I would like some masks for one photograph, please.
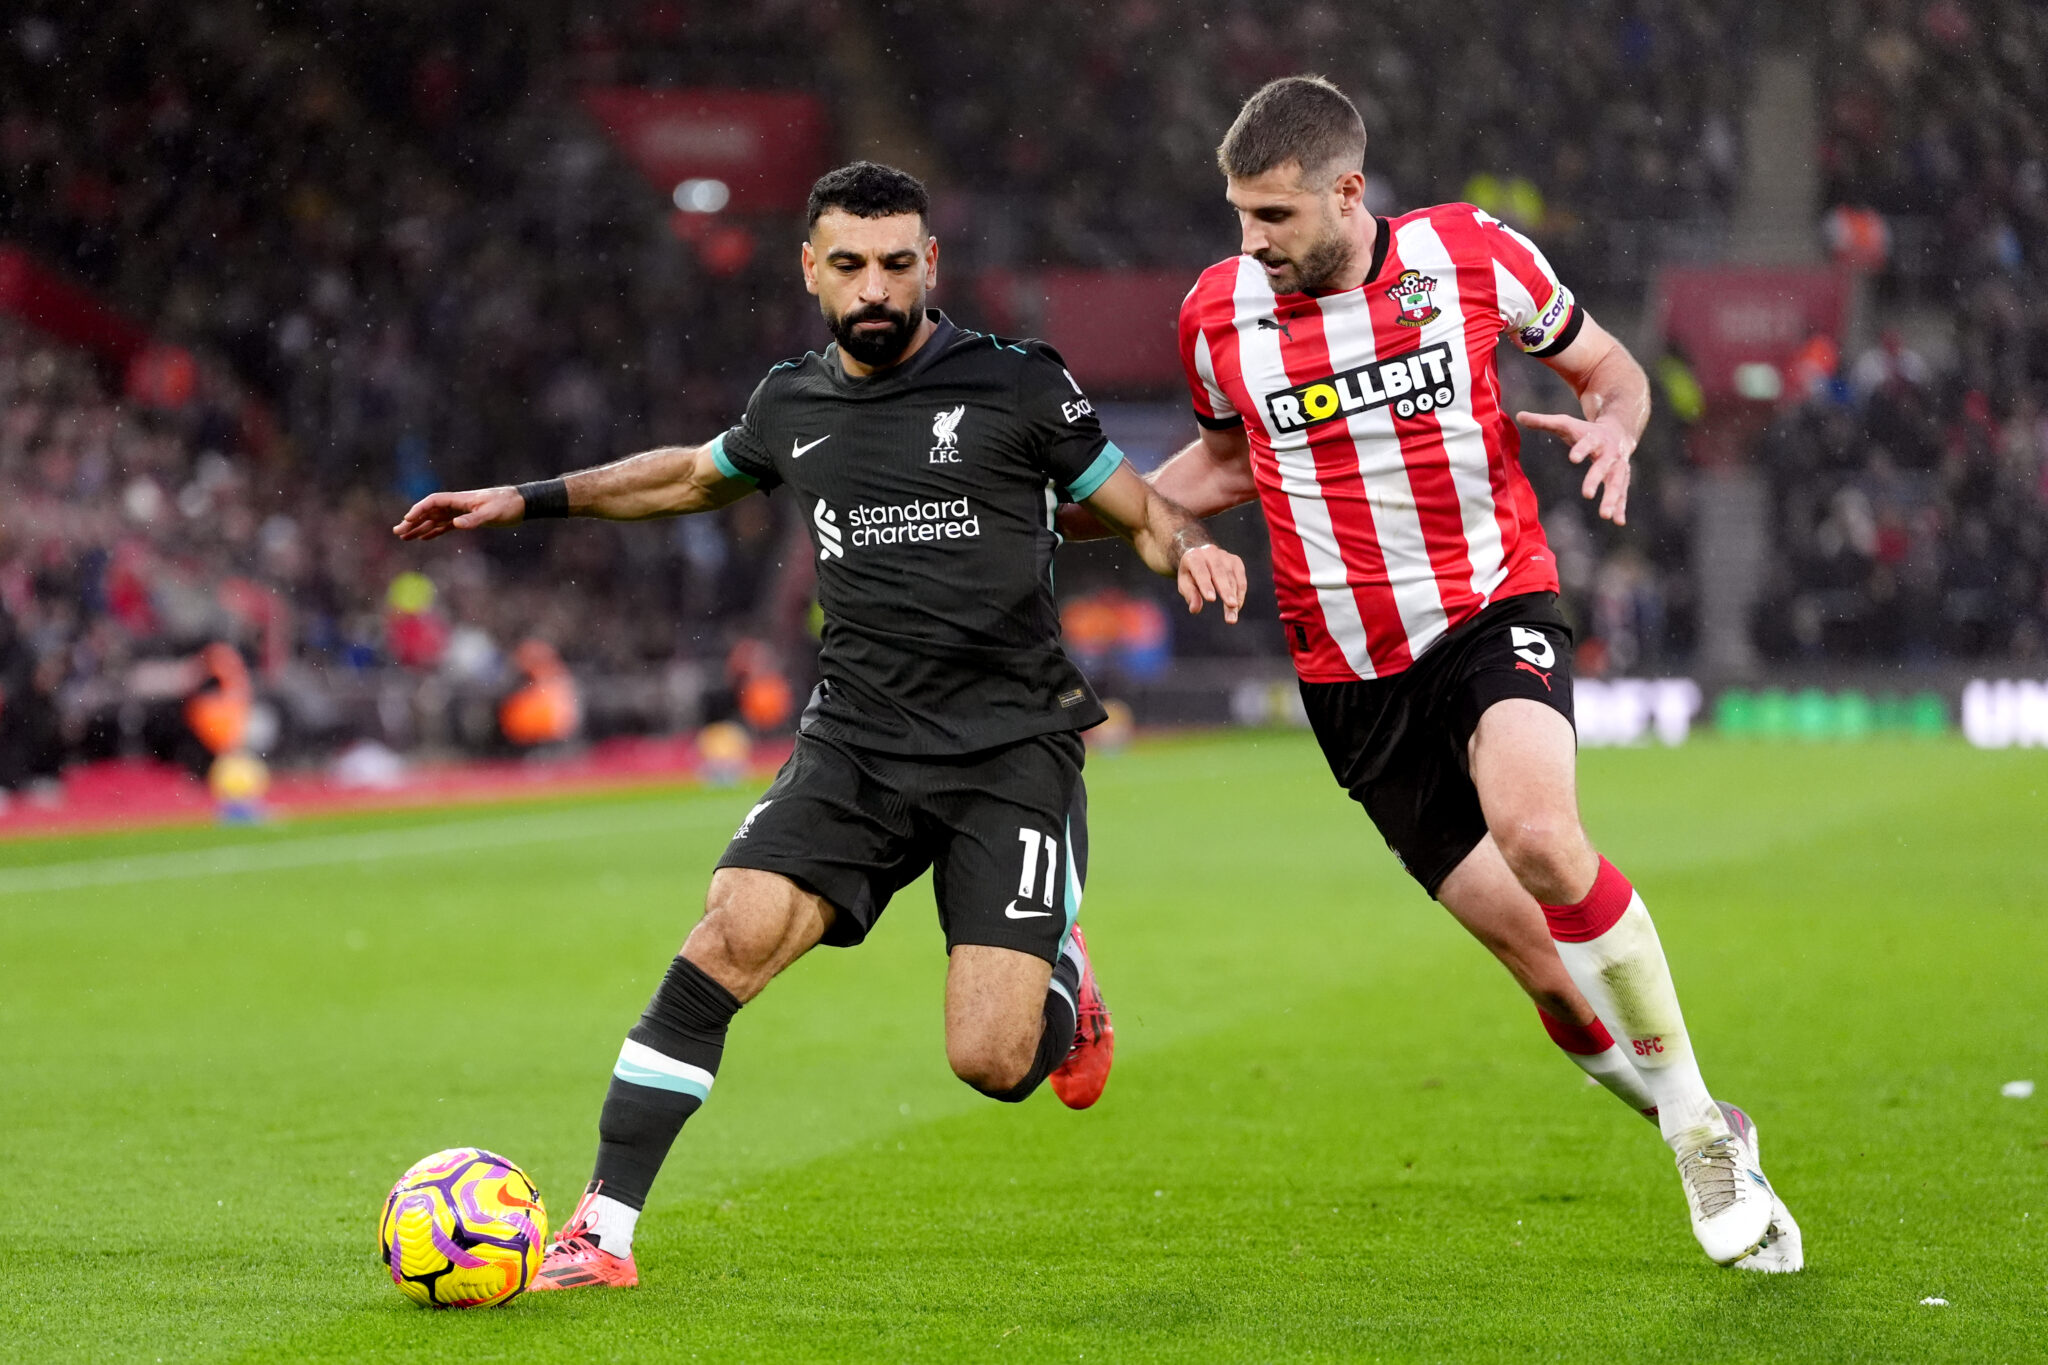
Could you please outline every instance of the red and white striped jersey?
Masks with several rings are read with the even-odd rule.
[[[1535,495],[1520,465],[1518,431],[1501,404],[1494,357],[1497,339],[1506,331],[1525,352],[1556,355],[1578,335],[1583,315],[1535,245],[1471,204],[1450,204],[1382,220],[1365,284],[1339,293],[1275,295],[1256,260],[1239,255],[1205,270],[1181,308],[1179,343],[1197,417],[1206,427],[1246,426],[1254,475],[1270,533],[1279,609],[1297,671],[1306,682],[1350,681],[1398,674],[1450,630],[1499,597],[1558,588],[1555,564],[1537,518]]]

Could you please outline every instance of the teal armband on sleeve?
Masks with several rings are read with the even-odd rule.
[[[1069,501],[1080,502],[1088,498],[1112,475],[1125,459],[1124,454],[1113,441],[1107,441],[1101,451],[1087,469],[1068,485],[1066,492]]]

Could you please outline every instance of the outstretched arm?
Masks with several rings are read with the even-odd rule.
[[[1203,428],[1200,435],[1144,479],[1163,497],[1198,518],[1205,518],[1255,499],[1256,490],[1249,464],[1249,443],[1242,426],[1219,430]],[[1058,529],[1069,540],[1100,539],[1113,531],[1083,505],[1070,505],[1059,510]]]
[[[1582,484],[1582,495],[1589,499],[1604,484],[1598,515],[1619,525],[1625,524],[1631,457],[1652,410],[1648,377],[1623,345],[1587,315],[1578,336],[1563,350],[1543,361],[1568,382],[1580,400],[1584,420],[1563,414],[1516,413],[1516,420],[1524,426],[1553,434],[1570,443],[1569,459],[1576,464],[1592,461]]]
[[[1226,621],[1235,623],[1244,600],[1247,576],[1241,559],[1217,545],[1194,514],[1149,486],[1126,462],[1086,499],[1085,505],[1103,527],[1129,541],[1147,566],[1163,576],[1173,576],[1192,614],[1201,612],[1204,602],[1221,601]]]
[[[710,444],[700,446],[658,448],[607,464],[534,484],[434,493],[416,503],[393,529],[404,540],[431,540],[452,530],[515,525],[533,515],[577,515],[613,520],[636,520],[711,510],[729,504],[755,488],[753,481],[728,475],[717,464]],[[543,505],[530,508],[529,497]]]

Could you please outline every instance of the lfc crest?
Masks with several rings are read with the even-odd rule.
[[[959,427],[965,415],[965,405],[961,404],[948,411],[941,411],[935,414],[932,425],[932,435],[935,443],[929,451],[929,463],[960,463],[959,452]]]
[[[1432,294],[1437,284],[1435,279],[1411,268],[1402,273],[1394,284],[1385,291],[1400,311],[1396,321],[1403,325],[1419,327],[1435,319],[1442,311],[1433,303]]]

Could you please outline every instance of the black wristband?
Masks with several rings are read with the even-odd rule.
[[[517,485],[517,490],[525,501],[524,518],[528,520],[552,518],[567,518],[570,514],[569,500],[565,480],[561,477]]]

